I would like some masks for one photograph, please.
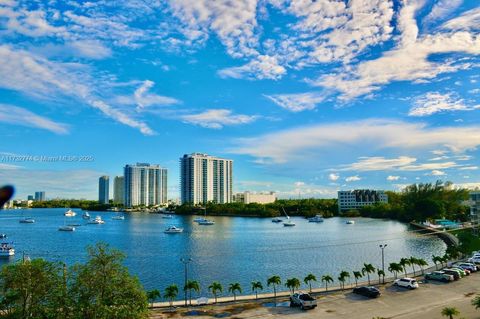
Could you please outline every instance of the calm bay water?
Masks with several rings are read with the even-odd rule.
[[[115,213],[105,212],[91,212],[92,217],[99,214],[107,222],[102,225],[85,225],[81,210],[74,209],[78,216],[64,219],[63,214],[66,209],[32,209],[28,210],[10,210],[0,211],[0,232],[8,235],[7,241],[15,243],[16,256],[5,263],[20,259],[23,251],[32,258],[40,257],[50,260],[63,261],[70,265],[86,259],[85,247],[103,241],[125,252],[127,256],[125,263],[133,274],[138,276],[146,289],[162,289],[173,282],[183,286],[183,265],[180,261],[180,257],[189,257],[193,260],[189,265],[189,277],[198,280],[202,287],[202,295],[206,295],[208,285],[213,281],[219,281],[225,286],[232,282],[240,282],[246,294],[250,292],[250,283],[253,279],[265,282],[268,277],[277,274],[283,279],[294,277],[302,278],[310,272],[319,277],[324,274],[329,274],[336,278],[341,270],[360,270],[364,262],[372,263],[375,267],[381,266],[381,253],[378,244],[387,244],[385,251],[386,265],[403,257],[415,256],[423,258],[429,262],[432,254],[442,255],[447,247],[439,238],[421,236],[409,230],[407,225],[398,222],[363,218],[357,218],[354,225],[345,225],[345,218],[331,218],[322,223],[310,223],[302,218],[293,218],[297,227],[285,227],[281,224],[272,223],[270,219],[231,217],[209,217],[217,223],[211,226],[201,226],[193,222],[193,216],[176,216],[172,219],[163,219],[160,214],[125,214],[125,220],[111,220]],[[58,227],[64,225],[64,221],[82,224],[75,232],[59,232]],[[169,224],[185,228],[184,233],[167,235],[163,232]],[[36,224],[19,224],[21,216],[36,218]]]

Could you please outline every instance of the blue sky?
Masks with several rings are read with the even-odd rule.
[[[0,184],[12,183],[17,186],[17,199],[42,189],[51,197],[97,198],[98,176],[105,174],[112,176],[121,174],[124,164],[139,162],[157,163],[169,169],[169,198],[178,198],[178,158],[185,153],[202,152],[234,159],[234,187],[236,191],[277,191],[281,197],[334,197],[337,190],[366,187],[397,190],[410,183],[449,180],[462,187],[479,187],[480,103],[480,6],[476,0],[398,1],[381,0],[317,1],[250,0],[228,1],[191,0],[159,1],[124,0],[114,6],[108,1],[26,1],[0,0]],[[88,156],[89,161],[42,161],[29,157],[23,161],[13,161],[11,156]]]

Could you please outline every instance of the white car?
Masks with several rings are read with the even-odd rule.
[[[299,306],[302,310],[311,309],[315,308],[317,305],[316,299],[309,294],[308,293],[298,292],[299,293],[295,293],[290,296],[290,307],[292,307]]]
[[[468,259],[468,262],[471,263],[480,264],[480,256],[476,256],[478,257],[473,257]]]
[[[393,284],[393,285],[410,289],[416,289],[419,287],[418,283],[415,279],[406,277],[407,278],[404,278],[396,279]]]
[[[452,265],[454,267],[458,267],[465,270],[466,269],[470,271],[471,272],[475,272],[479,269],[478,268],[475,264],[471,263],[461,262],[459,262]]]

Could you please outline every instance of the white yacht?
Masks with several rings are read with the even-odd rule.
[[[198,222],[199,225],[213,225],[216,223],[212,220],[209,220],[205,219],[203,220]]]
[[[171,214],[162,214],[162,218],[165,219],[173,219],[173,215]]]
[[[35,219],[28,217],[27,218],[23,218],[18,221],[21,223],[26,223],[28,224],[35,223]]]
[[[309,218],[308,219],[309,222],[318,223],[324,222],[323,216],[319,215],[316,215],[316,216]]]
[[[353,220],[350,220],[346,221],[346,224],[355,224],[355,221]]]
[[[76,228],[72,226],[67,225],[59,227],[58,231],[59,230],[60,231],[75,231]]]
[[[89,221],[88,224],[103,224],[106,222],[102,220],[101,216],[96,216],[95,219]]]
[[[82,218],[85,219],[90,219],[91,216],[90,215],[88,211],[86,211],[82,214]]]
[[[273,218],[272,217],[272,222],[277,223],[279,223],[283,221],[281,218],[277,217]]]
[[[183,232],[183,228],[179,228],[175,226],[171,225],[173,226],[169,226],[164,232],[165,233],[171,234],[176,233],[181,233]]]
[[[12,256],[15,254],[15,250],[11,244],[4,242],[0,244],[0,257],[7,257]]]
[[[68,217],[72,217],[76,216],[76,212],[75,212],[70,209],[64,213],[64,216]]]
[[[125,218],[125,216],[121,215],[115,215],[117,216],[113,216],[112,219],[113,220],[124,220]]]
[[[193,221],[198,223],[204,221],[206,221],[206,219],[202,217],[197,217],[199,218],[195,218]]]

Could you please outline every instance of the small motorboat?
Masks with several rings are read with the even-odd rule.
[[[75,212],[70,209],[64,213],[64,216],[68,217],[72,217],[76,216],[76,212]]]
[[[206,221],[206,219],[202,217],[198,217],[200,218],[195,218],[193,221],[198,223],[204,221]]]
[[[171,214],[162,214],[162,218],[165,219],[173,219],[173,215]]]
[[[8,238],[7,237],[7,235],[5,234],[0,234],[0,239]]]
[[[347,223],[345,224],[351,224],[349,225],[354,224],[355,224],[355,221],[353,220],[349,220],[345,222]]]
[[[183,232],[183,228],[179,228],[175,226],[171,225],[173,226],[169,226],[164,232],[164,233],[171,234],[177,233],[181,233]]]
[[[21,219],[20,218],[19,223],[23,223],[30,224],[35,223],[35,219],[28,217],[26,218]]]
[[[288,218],[288,220],[282,224],[286,227],[292,227],[297,225],[293,222],[293,221]]]
[[[277,223],[279,223],[283,221],[281,218],[277,217],[276,217],[272,219],[272,222]]]
[[[62,231],[75,231],[76,228],[72,226],[68,225],[64,226],[59,227],[59,229],[57,230]]]
[[[103,224],[106,222],[102,220],[101,216],[96,216],[95,219],[89,221],[88,224]]]
[[[309,218],[308,219],[309,222],[318,223],[324,222],[323,216],[319,215],[316,215],[316,216]]]
[[[88,212],[89,211],[87,211],[83,213],[82,216],[83,219],[90,219],[91,216],[90,215]]]
[[[116,215],[118,216],[114,216],[113,215],[112,220],[124,220],[125,218],[125,216],[121,215]]]
[[[203,220],[198,222],[199,225],[214,225],[215,223],[214,221],[205,219]]]
[[[4,242],[0,244],[0,257],[9,257],[14,255],[15,254],[15,250],[13,246],[9,243]]]

